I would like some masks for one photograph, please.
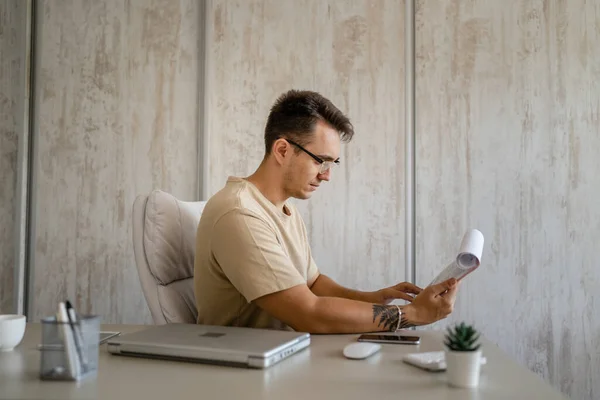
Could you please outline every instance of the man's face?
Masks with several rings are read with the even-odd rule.
[[[330,168],[327,172],[320,173],[321,164],[304,151],[292,151],[290,161],[286,166],[284,177],[285,192],[291,197],[302,199],[309,199],[323,181],[329,181],[332,172]],[[340,137],[339,133],[325,122],[319,121],[315,126],[314,132],[311,141],[303,147],[311,153],[325,161],[333,162],[339,158],[340,148]]]

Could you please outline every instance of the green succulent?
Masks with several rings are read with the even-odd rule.
[[[462,323],[455,325],[453,329],[448,326],[444,343],[449,350],[456,351],[466,352],[477,351],[480,347],[479,338],[479,334],[473,326]]]

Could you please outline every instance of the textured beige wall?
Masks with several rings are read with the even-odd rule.
[[[316,90],[328,97],[350,117],[355,126],[356,134],[352,142],[342,148],[342,166],[311,200],[297,202],[305,220],[316,261],[322,270],[345,284],[364,289],[395,283],[404,278],[404,138],[403,134],[404,60],[403,53],[404,1],[241,0],[235,1],[209,0],[207,44],[207,132],[208,149],[207,194],[213,194],[224,185],[228,175],[247,176],[255,170],[264,155],[263,131],[269,109],[279,94],[291,88]]]
[[[17,164],[19,129],[19,104],[23,99],[24,89],[20,87],[20,72],[24,65],[22,48],[23,44],[21,25],[25,23],[26,13],[26,3],[19,0],[2,0],[0,4],[0,189],[0,313],[9,313],[13,311],[13,292],[15,240],[15,216],[17,196]]]
[[[33,319],[55,312],[56,302],[67,297],[75,301],[81,311],[101,314],[105,322],[152,322],[142,294],[134,261],[131,234],[131,210],[135,196],[159,187],[183,199],[195,199],[197,191],[198,40],[202,35],[199,19],[200,4],[194,0],[170,1],[75,0],[58,2],[48,0],[39,2],[38,44],[36,78],[37,157],[35,167],[34,276]]]
[[[600,31],[600,3],[581,0],[532,2],[464,1],[434,2],[419,0],[416,19],[417,249],[417,283],[426,284],[455,254],[464,230],[478,227],[486,237],[482,268],[464,281],[453,320],[475,322],[485,335],[518,360],[574,399],[596,399],[600,397],[600,270],[596,253],[600,239],[600,216],[598,212],[600,133]]]

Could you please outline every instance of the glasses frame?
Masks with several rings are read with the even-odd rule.
[[[300,145],[291,140],[284,138],[287,142],[297,147],[304,152],[314,159],[316,162],[320,164],[319,174],[322,174],[326,172],[331,169],[331,167],[340,165],[339,157],[336,161],[327,161],[317,156]]]

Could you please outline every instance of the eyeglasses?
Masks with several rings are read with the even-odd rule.
[[[320,164],[319,170],[319,174],[323,174],[335,166],[339,166],[340,162],[339,159],[332,161],[326,161],[315,155],[298,144],[288,139],[284,139],[291,144],[297,147],[304,152],[313,158],[316,162]]]

